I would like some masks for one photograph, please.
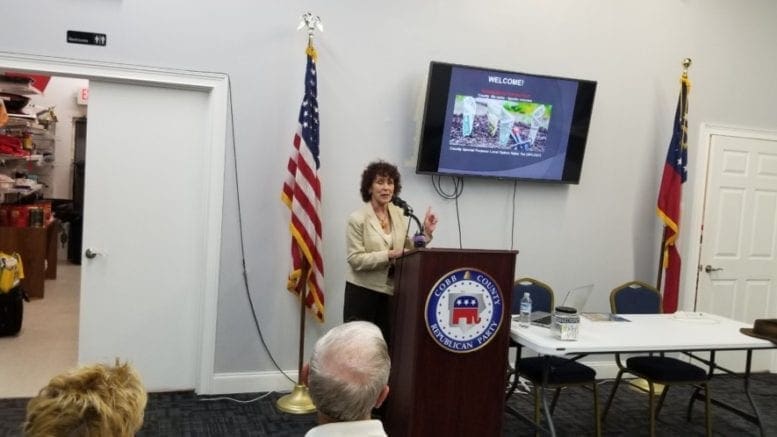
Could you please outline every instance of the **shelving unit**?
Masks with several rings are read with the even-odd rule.
[[[44,298],[44,279],[56,279],[57,273],[57,237],[59,233],[60,221],[54,220],[43,227],[29,227],[25,228],[5,227],[0,227],[0,245],[3,251],[10,253],[20,253],[22,260],[25,274],[25,278],[21,280],[22,287],[31,298]]]
[[[0,153],[0,166],[7,161],[12,161],[16,160],[37,162],[43,160],[44,155],[40,154],[33,154],[28,156],[24,156],[10,155]]]
[[[27,114],[19,114],[9,113],[9,118],[8,123],[0,128],[0,133],[20,138],[29,135],[31,142],[31,148],[37,152],[52,152],[54,147],[56,121],[45,125],[41,124],[37,115]],[[47,112],[47,109],[41,112]]]
[[[0,173],[14,179],[17,172],[30,173],[29,162],[38,165],[46,161],[44,153],[50,154],[54,151],[55,139],[54,135],[50,130],[39,124],[36,115],[20,114],[9,114],[8,123],[0,128],[0,134],[18,138],[31,137],[29,146],[32,150],[24,149],[30,154],[0,154]],[[41,192],[44,186],[43,184],[30,181],[25,181],[24,185],[17,184],[9,186],[0,182],[0,203],[17,202],[21,199]],[[50,128],[55,125],[51,123]]]
[[[47,169],[46,163],[52,162],[55,143],[56,116],[51,108],[45,108],[34,113],[9,113],[7,123],[0,127],[0,134],[14,139],[5,138],[7,146],[3,151],[14,152],[0,154],[0,174],[7,176],[0,181],[0,204],[4,211],[9,212],[27,211],[27,203],[41,198]],[[17,226],[0,226],[0,250],[9,253],[20,253],[26,277],[22,280],[22,286],[31,297],[43,298],[44,294],[44,278],[56,278],[57,237],[61,225],[57,219],[50,220],[43,225],[21,227],[20,224],[26,224],[26,215],[18,215],[19,221],[4,220],[3,223],[13,224]],[[35,95],[41,93],[29,84],[0,76],[0,92],[21,95]],[[42,109],[28,105],[23,111]]]

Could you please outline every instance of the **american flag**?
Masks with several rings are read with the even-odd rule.
[[[682,184],[687,180],[687,97],[690,87],[690,82],[684,75],[681,81],[681,88],[673,124],[673,134],[669,145],[660,188],[657,205],[657,214],[664,224],[664,231],[662,243],[662,268],[666,270],[664,279],[663,308],[663,313],[672,313],[676,311],[678,302],[681,262],[679,252],[676,245],[679,234],[679,229],[681,210]]]
[[[291,211],[290,223],[292,268],[288,280],[287,287],[290,292],[299,292],[303,279],[306,286],[305,302],[320,322],[324,320],[323,260],[321,255],[322,245],[322,227],[319,214],[321,197],[320,181],[318,175],[319,163],[319,118],[317,96],[316,50],[310,43],[307,49],[307,64],[305,78],[305,91],[299,113],[299,125],[293,140],[293,149],[287,165],[288,173],[284,182],[281,198]],[[306,278],[302,278],[303,266],[309,266]]]

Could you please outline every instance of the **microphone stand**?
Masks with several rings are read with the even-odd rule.
[[[410,228],[410,219],[413,219],[416,223],[419,229],[413,238],[413,244],[415,248],[420,248],[425,247],[426,243],[425,239],[423,236],[423,226],[419,219],[414,215],[411,207],[405,203],[399,207],[401,207],[403,211],[403,216],[409,217],[408,221],[408,225],[406,229],[406,239]],[[395,273],[394,279],[396,284],[400,283],[402,272],[402,263],[400,263],[400,268]],[[404,256],[406,249],[405,245],[403,242],[401,256]],[[392,313],[392,320],[394,319],[394,315]]]
[[[409,205],[405,204],[402,207],[404,216],[409,217],[406,229],[406,239],[410,228],[410,220],[413,219],[416,223],[419,229],[417,233],[414,235],[413,244],[415,248],[420,248],[425,247],[426,243],[425,239],[423,236],[423,226],[418,218],[413,213],[412,209]],[[395,284],[400,284],[403,270],[402,267],[404,263],[400,262],[398,267],[394,273],[394,278]],[[396,315],[396,307],[393,303],[389,309],[391,320],[394,320]],[[393,355],[392,350],[393,340],[386,339],[389,347],[390,355]],[[406,248],[405,244],[403,243],[401,257],[405,255]],[[420,236],[422,238],[416,238]],[[391,333],[390,336],[394,336]]]
[[[423,235],[423,226],[418,218],[413,213],[412,207],[410,207],[406,202],[401,205],[397,205],[402,208],[404,216],[409,217],[405,236],[407,239],[410,227],[410,219],[415,221],[419,230],[415,233],[412,241],[415,248],[422,248],[426,246],[426,241]],[[406,249],[405,243],[403,243],[400,257],[404,256]],[[397,284],[401,275],[401,267],[396,273]]]
[[[426,243],[425,239],[419,239],[416,237],[422,236],[424,228],[422,224],[418,218],[413,214],[413,209],[409,206],[405,206],[403,209],[404,215],[414,220],[418,228],[418,232],[414,235],[413,242],[415,248],[424,247]],[[408,228],[409,231],[409,225]]]

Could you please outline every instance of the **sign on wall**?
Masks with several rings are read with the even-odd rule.
[[[484,346],[495,337],[501,325],[504,311],[502,294],[495,280],[483,271],[472,268],[462,268],[447,273],[440,278],[429,293],[425,308],[425,318],[428,331],[432,338],[443,348],[454,353],[466,353],[476,351]]]
[[[67,42],[73,44],[82,44],[89,45],[106,46],[107,42],[107,35],[102,33],[86,32],[81,31],[77,31],[67,30]]]

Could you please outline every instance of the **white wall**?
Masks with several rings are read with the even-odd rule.
[[[702,121],[769,129],[777,129],[777,86],[772,77],[777,68],[776,36],[777,4],[770,0],[657,0],[649,2],[626,2],[615,0],[495,0],[480,3],[458,0],[376,2],[368,0],[261,2],[226,0],[219,2],[154,1],[71,2],[65,9],[55,0],[0,5],[4,23],[0,33],[4,51],[228,73],[233,80],[237,157],[250,284],[266,341],[283,369],[297,369],[296,302],[284,289],[288,260],[288,214],[278,197],[303,86],[305,35],[294,30],[302,13],[309,10],[322,17],[326,31],[318,36],[323,195],[327,306],[327,323],[323,327],[309,322],[308,343],[340,319],[345,268],[344,229],[347,213],[359,205],[358,177],[365,163],[379,157],[401,164],[406,199],[418,209],[430,204],[442,217],[434,244],[439,247],[458,246],[454,203],[437,197],[427,176],[415,175],[413,163],[428,61],[434,60],[596,80],[598,87],[581,183],[573,187],[519,183],[515,246],[519,251],[517,274],[538,277],[560,290],[591,281],[597,285],[590,310],[606,310],[609,289],[630,279],[655,282],[660,226],[653,212],[678,91],[682,58],[692,57],[690,108],[690,172],[702,171],[695,160],[698,128]],[[217,372],[273,371],[273,366],[259,344],[242,287],[233,166],[235,155],[228,151],[216,365]],[[512,185],[508,182],[468,179],[460,203],[464,247],[509,249]],[[64,42],[66,29],[107,32],[107,48],[71,45]],[[691,211],[693,186],[685,187],[685,211]],[[35,32],[29,30],[30,17],[36,17]]]

